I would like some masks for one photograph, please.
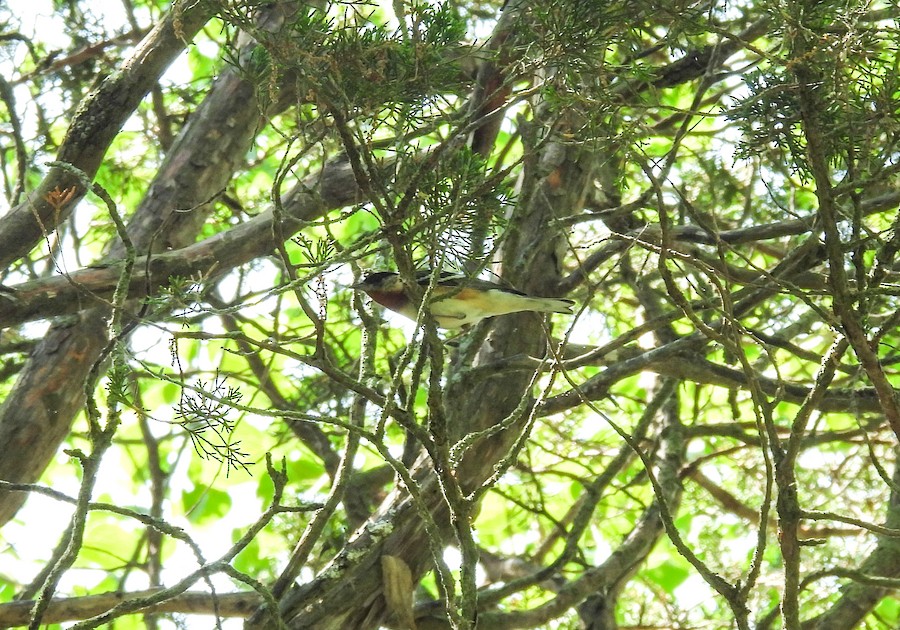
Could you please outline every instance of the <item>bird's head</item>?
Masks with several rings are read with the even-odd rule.
[[[398,292],[403,291],[404,287],[403,283],[399,275],[394,272],[376,271],[365,273],[359,281],[351,286],[351,288],[367,292]]]

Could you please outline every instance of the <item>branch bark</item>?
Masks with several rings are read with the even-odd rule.
[[[258,593],[252,592],[221,593],[216,595],[202,592],[186,592],[143,610],[147,613],[217,614],[222,617],[246,617],[262,601]],[[145,598],[154,594],[156,590],[133,592],[113,592],[90,596],[53,599],[42,618],[43,623],[57,623],[87,619],[107,611],[119,604],[126,601]],[[35,601],[23,600],[0,605],[0,628],[6,628],[27,625]]]
[[[56,159],[71,165],[93,178],[110,144],[128,118],[167,68],[204,24],[215,14],[216,5],[211,1],[177,3],[161,22],[144,38],[127,61],[80,104]],[[69,216],[86,192],[80,180],[65,169],[53,167],[37,188],[22,202],[0,221],[0,243],[5,244],[0,253],[0,269],[26,255],[44,237]],[[73,187],[76,192],[74,198],[61,209],[47,202],[47,197],[55,190],[63,191]]]

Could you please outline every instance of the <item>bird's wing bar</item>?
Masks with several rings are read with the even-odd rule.
[[[468,280],[466,276],[457,273],[445,271],[441,271],[438,277],[437,284],[447,286],[458,286],[464,283]],[[429,284],[433,271],[428,269],[424,269],[416,272],[415,276],[418,284],[424,287]]]

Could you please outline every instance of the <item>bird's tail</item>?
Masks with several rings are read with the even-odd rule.
[[[572,300],[561,298],[541,298],[529,297],[529,300],[532,305],[532,310],[540,312],[551,313],[573,314],[572,306],[576,303]]]

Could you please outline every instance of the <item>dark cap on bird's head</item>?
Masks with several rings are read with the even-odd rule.
[[[398,274],[394,272],[382,271],[372,271],[364,273],[359,281],[351,285],[350,288],[364,291],[395,290],[402,289],[402,282]]]

